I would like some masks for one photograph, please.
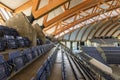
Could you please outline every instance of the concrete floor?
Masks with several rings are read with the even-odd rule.
[[[120,66],[116,65],[110,65],[111,69],[112,67],[113,72],[113,76],[116,77],[117,80],[120,80]]]
[[[52,70],[51,73],[51,74],[48,79],[49,80],[62,80],[62,72],[61,71],[62,67],[61,69],[62,61],[61,51],[59,49],[57,56],[57,57]]]

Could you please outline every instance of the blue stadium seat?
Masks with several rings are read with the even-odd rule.
[[[42,54],[40,47],[41,46],[37,46],[37,50],[39,55],[43,55]]]
[[[56,52],[58,51],[55,51],[52,55],[51,54],[45,62],[44,62],[43,66],[41,66],[36,75],[36,76],[35,80],[47,80],[47,78],[50,74],[51,69],[56,58],[55,59],[56,55]],[[46,47],[48,46],[41,46],[43,47],[41,48]],[[48,45],[49,48],[50,45]],[[33,78],[32,80],[34,80]]]
[[[15,49],[18,48],[18,45],[16,40],[14,39],[7,39],[7,47],[11,49]]]
[[[0,39],[0,51],[4,51],[6,47],[6,41],[4,39]]]
[[[40,46],[41,54],[44,54],[44,51],[43,46]]]
[[[7,80],[7,77],[10,76],[11,70],[12,72],[12,66],[9,65],[4,59],[3,55],[0,55],[0,80]]]
[[[51,55],[49,58],[48,56],[49,65],[50,69],[52,69],[53,63]]]
[[[30,49],[27,49],[23,50],[23,55],[26,56],[27,60],[27,62],[34,60],[33,59],[32,53]]]
[[[12,28],[10,28],[6,26],[0,25],[0,31],[3,31],[4,33],[4,35],[7,35],[12,36],[10,35],[15,36],[19,36],[18,32],[14,29]]]
[[[4,41],[5,39],[7,43],[7,47],[11,49],[13,49],[16,48],[14,49],[18,48],[18,44],[16,43],[18,43],[16,39],[15,40],[14,36],[5,35],[4,37]]]
[[[24,58],[20,51],[14,51],[16,52],[9,53],[9,59],[11,62],[12,63],[15,65],[15,71],[17,71],[23,67],[25,65]]]
[[[3,55],[0,55],[0,63],[1,63],[5,62],[4,57]]]
[[[64,54],[62,52],[62,80],[66,80],[66,76],[65,63],[64,58]]]
[[[31,43],[29,39],[26,37],[21,37],[20,36],[16,37],[16,38],[20,47],[29,47]]]
[[[16,29],[11,28],[9,29],[10,33],[10,34],[7,35],[19,36],[18,31],[17,33]]]
[[[6,80],[7,78],[7,76],[4,64],[2,62],[0,65],[0,80]]]
[[[47,76],[46,71],[44,66],[42,66],[38,71],[36,76],[36,80],[47,80]]]
[[[16,37],[18,44],[19,47],[25,47],[25,43],[23,38],[21,37]]]
[[[31,45],[31,41],[26,37],[23,37],[24,43],[25,41],[25,46],[28,47]]]
[[[47,78],[50,74],[50,70],[51,72],[50,67],[50,63],[48,59],[47,59],[44,64],[47,76]]]
[[[36,47],[32,47],[31,49],[33,58],[37,57],[39,55]]]

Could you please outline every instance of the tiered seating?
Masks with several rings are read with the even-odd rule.
[[[6,41],[4,39],[0,39],[0,51],[4,51],[6,47]]]
[[[103,50],[105,54],[106,59],[108,64],[120,64],[120,47],[101,47]]]
[[[4,56],[2,55],[0,55],[0,80],[7,80],[7,78],[10,74],[12,70],[12,66],[11,66],[4,60]]]
[[[25,37],[20,37],[20,36],[16,38],[18,43],[18,46],[21,47],[29,47],[31,42],[30,41],[29,39]]]
[[[26,58],[25,62],[27,63],[28,62],[32,61],[33,59],[32,53],[29,47],[27,50],[26,48],[23,52],[23,54]]]
[[[32,80],[47,80],[47,78],[50,74],[50,72],[55,61],[57,53],[57,48],[54,53],[48,57],[48,58],[40,68],[37,73],[35,78]]]
[[[0,25],[0,32],[3,32],[3,35],[15,36],[19,36],[18,32],[14,29],[12,28],[7,27],[2,25]]]
[[[116,42],[120,42],[120,40],[115,38],[95,38],[90,40],[91,42],[95,42],[101,44],[112,44]]]
[[[105,63],[105,62],[101,56],[101,55],[97,50],[95,47],[82,47],[83,52],[84,52],[88,55],[103,63]]]
[[[9,59],[11,63],[15,65],[15,71],[16,71],[20,69],[25,65],[24,58],[20,51],[16,51],[9,54]]]
[[[11,49],[15,49],[18,48],[17,40],[13,37],[15,36],[11,36],[5,35],[4,38],[7,44],[7,46],[6,47]]]
[[[64,54],[62,50],[62,80],[66,80],[66,74],[65,67]]]
[[[100,47],[105,51],[115,51],[113,50],[117,51],[115,50],[120,51],[120,47]]]
[[[3,51],[7,48],[11,49],[15,49],[19,47],[29,47],[31,43],[29,39],[25,37],[20,37],[18,33],[15,29],[6,27],[7,26],[1,26],[0,24],[0,51]]]
[[[31,43],[31,41],[26,37],[22,37],[24,41],[26,47],[29,47]]]
[[[39,57],[44,54],[52,48],[55,46],[52,44],[45,44],[47,45],[38,46],[26,49],[21,52],[19,51],[17,51],[9,53],[9,60],[7,61],[5,61],[3,56],[1,54],[0,57],[0,80],[7,80],[7,77],[10,76],[11,71],[15,71],[16,73],[25,67],[25,65],[29,64],[33,61]],[[42,53],[41,51],[42,49]]]

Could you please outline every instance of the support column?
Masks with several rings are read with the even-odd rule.
[[[79,50],[79,42],[77,42],[77,50]]]
[[[70,45],[70,49],[73,50],[73,42],[71,40]]]
[[[67,46],[67,42],[65,40],[65,46]]]

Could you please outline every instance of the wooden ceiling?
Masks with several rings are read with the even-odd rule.
[[[36,20],[42,17],[43,18],[42,23],[43,23],[45,27],[44,31],[46,34],[50,34],[55,36],[56,37],[60,37],[68,33],[72,32],[77,29],[81,27],[82,26],[89,25],[87,24],[93,23],[99,20],[99,18],[104,18],[108,19],[113,16],[110,15],[114,15],[113,11],[117,12],[119,15],[120,11],[120,8],[119,10],[120,4],[120,0],[46,0],[47,1],[45,5],[39,8],[39,6],[44,2],[41,2],[45,0],[42,0],[16,0],[17,4],[16,6],[13,0],[0,0],[0,7],[4,8],[9,11],[14,13],[18,13],[27,9],[31,7],[31,11],[33,15],[36,19]],[[47,18],[49,18],[49,14],[57,8],[61,8],[63,11],[58,15],[50,19]],[[8,4],[7,2],[11,1],[11,4]],[[10,6],[14,4],[15,6]],[[78,5],[73,5],[76,4]],[[57,13],[59,13],[58,11]]]

